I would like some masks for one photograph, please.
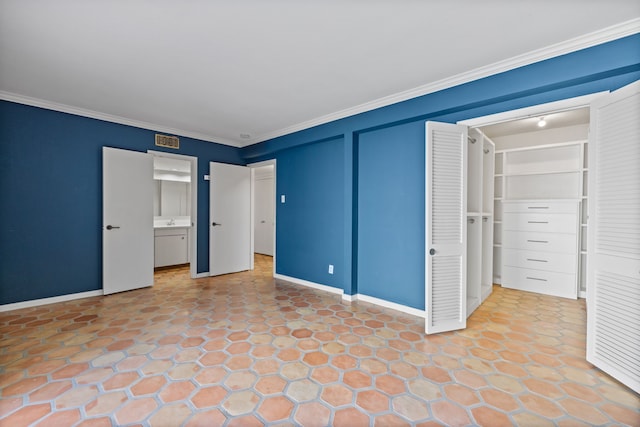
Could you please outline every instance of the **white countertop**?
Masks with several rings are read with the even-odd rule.
[[[160,224],[158,225],[154,224],[154,229],[168,229],[187,228],[191,228],[191,225],[189,224],[182,224],[164,225]]]
[[[154,229],[166,229],[187,228],[191,228],[191,219],[188,217],[180,217],[176,218],[166,217],[155,217],[154,220]]]

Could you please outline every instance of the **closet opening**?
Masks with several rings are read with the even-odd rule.
[[[588,139],[590,116],[589,102],[602,94],[591,95],[460,122],[470,126],[469,135],[480,135],[493,143],[495,149],[493,181],[492,193],[492,225],[484,224],[482,235],[471,226],[467,233],[477,233],[482,245],[482,259],[491,258],[491,279],[482,274],[481,284],[486,281],[511,288],[570,298],[585,298],[587,284]],[[487,238],[486,233],[491,233],[493,239]],[[470,191],[469,201],[474,200]]]

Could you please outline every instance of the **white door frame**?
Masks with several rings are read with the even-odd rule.
[[[252,263],[251,268],[253,269],[254,250],[255,228],[254,224],[255,218],[255,196],[254,192],[255,186],[255,169],[264,166],[273,165],[274,169],[273,183],[274,193],[273,217],[274,221],[273,234],[274,234],[273,243],[273,274],[275,277],[276,271],[276,239],[277,235],[276,230],[276,225],[277,199],[276,195],[277,187],[277,165],[276,159],[272,159],[264,161],[248,164],[247,167],[251,168],[251,178],[252,182],[251,193],[252,204],[251,215],[251,257]]]
[[[457,124],[462,124],[471,127],[481,127],[509,121],[548,114],[557,112],[585,107],[589,107],[592,101],[609,92],[604,91],[577,97],[564,99],[559,101],[551,102],[489,115],[458,121]]]
[[[147,152],[155,157],[163,157],[183,160],[191,162],[190,170],[191,174],[191,221],[192,225],[189,231],[189,245],[190,273],[191,278],[198,278],[197,267],[197,203],[198,195],[197,191],[198,173],[197,165],[198,161],[197,157],[179,154],[169,153],[160,151],[148,150]]]

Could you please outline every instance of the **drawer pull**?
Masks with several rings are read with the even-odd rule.
[[[547,260],[535,259],[527,258],[527,261],[540,262],[544,263],[548,262]]]
[[[529,206],[528,209],[547,209],[550,207],[546,206]]]
[[[538,240],[534,240],[528,239],[527,242],[536,243],[549,243],[548,241]]]
[[[547,224],[550,222],[546,221],[528,221],[528,223],[533,224]]]
[[[548,280],[546,279],[531,277],[527,276],[526,279],[539,281],[543,281],[545,282]]]

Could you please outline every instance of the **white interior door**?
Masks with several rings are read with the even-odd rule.
[[[254,198],[255,202],[254,227],[254,252],[266,255],[273,256],[274,248],[274,202],[275,198],[274,189],[274,181],[273,177],[267,178],[256,178],[254,184]]]
[[[103,147],[103,287],[104,295],[153,285],[154,251],[153,210],[153,158],[149,154],[125,150]]]
[[[591,104],[591,128],[589,146],[589,198],[587,304],[587,360],[640,394],[640,125],[640,81],[603,97]]]
[[[426,122],[426,211],[426,257],[425,261],[426,269],[426,305],[425,329],[427,334],[466,328],[466,222],[467,126],[432,122]]]
[[[251,261],[252,257],[251,248],[251,177],[250,168],[241,166],[210,162],[210,250],[209,267],[210,275],[219,275],[242,271],[251,269]]]

